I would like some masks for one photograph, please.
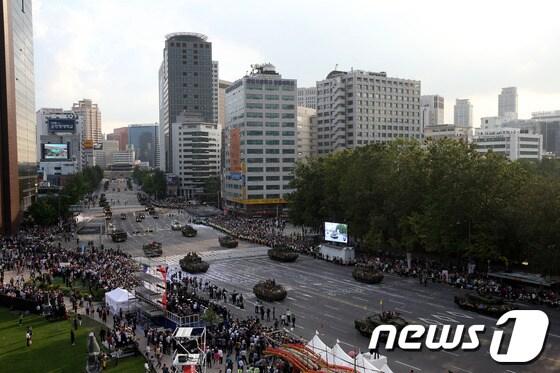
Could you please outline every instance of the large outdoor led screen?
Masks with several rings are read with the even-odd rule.
[[[68,159],[68,144],[43,144],[43,159],[48,160],[61,160]]]
[[[336,223],[328,222],[324,222],[324,240],[328,241],[340,243],[348,243],[348,238],[347,225],[345,224]]]

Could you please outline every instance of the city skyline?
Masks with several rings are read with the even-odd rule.
[[[474,106],[474,122],[477,126],[480,117],[498,114],[497,96],[503,87],[518,86],[519,118],[528,118],[533,111],[560,109],[560,78],[553,71],[560,62],[560,53],[553,47],[560,36],[560,27],[552,20],[559,6],[551,3],[524,5],[508,3],[508,16],[504,18],[501,3],[470,2],[457,19],[450,3],[435,1],[419,4],[401,1],[382,3],[349,2],[343,6],[352,17],[342,18],[335,2],[282,3],[273,16],[259,17],[269,11],[267,4],[247,0],[242,7],[233,7],[219,1],[204,7],[196,2],[166,1],[165,8],[158,2],[138,1],[133,8],[122,2],[99,1],[94,4],[80,1],[49,3],[39,0],[34,3],[37,107],[67,107],[70,103],[87,96],[98,103],[103,115],[103,133],[127,123],[158,121],[158,70],[162,56],[161,46],[167,33],[184,31],[205,33],[213,43],[213,59],[220,62],[220,79],[234,81],[240,78],[256,63],[271,62],[286,75],[298,79],[298,87],[308,87],[323,79],[337,65],[342,70],[385,71],[389,75],[422,81],[422,95],[439,94],[450,104],[457,98],[469,98]],[[445,114],[445,123],[452,123],[453,113],[448,105]],[[436,12],[422,12],[422,17],[415,16],[425,8],[437,8]],[[540,27],[513,27],[533,22]],[[474,20],[485,27],[471,27]],[[124,15],[135,23],[123,22]]]

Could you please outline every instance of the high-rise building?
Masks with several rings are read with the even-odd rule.
[[[177,150],[178,156],[173,158],[174,164],[173,166],[174,174],[178,176],[179,180],[177,191],[177,195],[184,196],[190,199],[195,198],[204,192],[204,186],[207,180],[212,177],[219,177],[220,171],[220,152],[221,134],[219,129],[217,123],[206,123],[202,122],[202,116],[193,114],[191,115],[184,114],[177,117],[176,122],[172,124],[173,140],[173,148]]]
[[[502,88],[501,94],[498,97],[499,104],[498,111],[498,116],[509,120],[513,120],[518,119],[518,96],[516,87],[509,87],[505,88]]]
[[[316,109],[317,105],[317,87],[302,87],[297,89],[297,103],[298,107],[304,107],[314,109]]]
[[[38,147],[37,151],[39,164],[39,169],[44,181],[48,181],[54,185],[63,185],[66,178],[80,170],[82,165],[83,144],[82,139],[82,133],[79,123],[78,117],[73,111],[58,109],[42,108],[37,111],[37,137]]]
[[[325,154],[342,149],[349,149],[373,143],[387,142],[400,138],[410,138],[421,139],[423,135],[421,125],[420,106],[421,81],[388,77],[385,72],[376,73],[358,70],[353,70],[349,72],[333,71],[328,74],[325,80],[317,82],[317,143],[319,155]]]
[[[316,128],[316,110],[311,108],[297,106],[297,159],[300,160],[305,159],[311,156],[315,156],[314,131]]]
[[[37,153],[36,137],[33,50],[32,0],[22,0],[20,1],[2,1],[1,5],[0,36],[1,40],[0,47],[0,198],[0,232],[15,232],[23,212],[33,201],[36,193],[37,177]]]
[[[65,110],[61,108],[42,108],[36,111],[36,129],[37,161],[40,161],[41,157],[41,136],[47,135],[49,132],[49,124],[54,118],[55,122],[58,118],[66,116],[74,116],[74,113],[70,110]],[[78,125],[78,121],[74,121],[74,125]],[[81,131],[79,131],[79,132],[81,137]],[[79,127],[75,129],[79,130]]]
[[[223,80],[219,80],[218,97],[218,121],[217,121],[219,128],[223,129],[223,128],[225,124],[225,92],[226,88],[230,86],[231,82]]]
[[[223,169],[223,197],[226,208],[249,214],[277,212],[285,206],[287,194],[294,190],[289,187],[296,159],[297,84],[295,79],[284,79],[271,64],[254,65],[251,74],[236,81],[226,89],[226,125],[224,133],[225,163]]]
[[[212,123],[218,123],[219,109],[219,65],[218,61],[212,61],[212,87],[213,119]]]
[[[124,151],[126,150],[129,143],[128,138],[129,140],[129,127],[127,126],[125,127],[115,128],[113,131],[113,135],[109,137],[108,135],[107,140],[114,140],[118,141],[119,145],[119,151]]]
[[[159,126],[156,124],[133,124],[128,126],[128,144],[134,146],[135,156],[136,160],[140,160],[142,162],[148,162],[150,167],[154,168],[158,167],[160,154],[159,143]]]
[[[83,99],[78,102],[73,104],[72,111],[77,114],[81,123],[81,127],[83,131],[83,139],[86,141],[91,141],[94,143],[100,143],[103,139],[101,128],[101,113],[97,104],[95,104],[89,99]]]
[[[422,95],[420,99],[421,110],[422,120],[422,124],[423,128],[430,126],[440,125],[444,123],[444,97],[437,95]]]
[[[212,56],[212,43],[207,41],[207,36],[196,33],[180,33],[167,34],[163,54],[163,59],[159,71],[160,144],[163,168],[169,172],[173,172],[173,158],[176,153],[172,146],[173,142],[171,124],[175,122],[178,115],[185,113],[189,114],[201,115],[204,123],[215,123],[213,86],[215,78]]]
[[[473,127],[473,105],[471,104],[469,99],[457,99],[454,108],[454,123],[456,126],[467,127]]]

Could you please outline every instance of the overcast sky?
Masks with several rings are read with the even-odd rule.
[[[337,65],[342,71],[352,68],[373,71],[385,71],[390,76],[422,80],[422,94],[439,94],[445,96],[446,122],[452,122],[455,98],[470,98],[474,105],[475,127],[481,116],[497,115],[497,96],[503,86],[518,86],[520,118],[529,118],[532,111],[560,109],[560,1],[479,0],[474,1],[326,0],[273,1],[213,0],[34,0],[36,107],[70,107],[77,99],[90,98],[99,104],[102,113],[104,134],[124,124],[158,122],[158,69],[161,62],[165,34],[184,31],[205,33],[213,44],[213,59],[220,62],[220,78],[232,81],[242,77],[253,63],[272,62],[284,77],[298,79],[298,86],[312,86]]]

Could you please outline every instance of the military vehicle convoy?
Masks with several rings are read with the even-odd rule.
[[[186,237],[195,237],[197,234],[197,230],[190,225],[185,225],[181,230],[183,236]]]
[[[375,284],[379,283],[383,280],[384,276],[382,272],[378,270],[378,267],[374,264],[357,263],[352,271],[352,275],[354,279],[360,282],[371,284]]]
[[[192,274],[199,273],[205,273],[209,269],[209,265],[207,262],[203,261],[201,257],[197,253],[193,252],[190,252],[180,260],[179,263],[182,270]]]
[[[397,331],[399,331],[407,325],[410,324],[396,312],[383,312],[367,316],[365,319],[357,320],[354,321],[355,328],[360,332],[360,334],[366,337],[371,337],[373,330],[378,326],[387,324],[396,326]]]
[[[143,250],[146,257],[158,257],[162,255],[162,244],[159,242],[153,241],[143,246]]]
[[[220,246],[227,248],[234,248],[238,246],[238,240],[231,236],[221,236],[218,238]]]
[[[454,296],[454,302],[461,308],[470,311],[475,312],[489,316],[498,318],[503,314],[514,309],[513,305],[504,301],[503,299],[487,295],[482,295],[472,292],[462,296]]]
[[[299,254],[287,247],[282,245],[278,245],[270,249],[269,249],[267,253],[270,259],[277,261],[284,262],[293,262],[298,259]]]

